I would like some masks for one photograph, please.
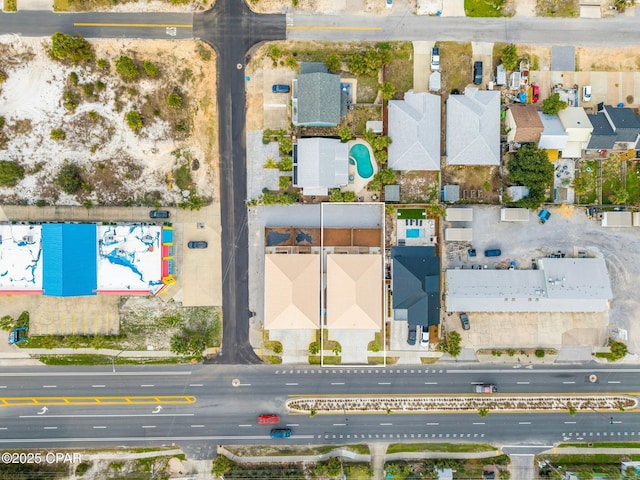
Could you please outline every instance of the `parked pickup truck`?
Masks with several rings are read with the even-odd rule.
[[[495,385],[491,384],[475,384],[474,387],[474,391],[475,393],[486,394],[496,393],[497,392],[497,388]]]

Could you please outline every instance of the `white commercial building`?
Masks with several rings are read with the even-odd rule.
[[[611,285],[604,259],[598,258],[546,258],[538,260],[539,270],[482,270],[466,269],[446,271],[446,307],[448,312],[601,312],[607,309],[609,301],[612,297]]]

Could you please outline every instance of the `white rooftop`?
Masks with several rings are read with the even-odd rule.
[[[97,252],[97,291],[123,291],[156,293],[162,286],[162,267],[161,226],[141,225],[124,225],[110,226],[98,225],[97,230],[98,247]]]
[[[0,225],[0,290],[9,291],[37,291],[42,290],[42,281],[43,277],[42,260],[41,225]]]
[[[602,258],[546,258],[538,260],[539,270],[446,270],[446,307],[449,312],[598,312],[605,310],[612,295],[611,285],[605,262]]]

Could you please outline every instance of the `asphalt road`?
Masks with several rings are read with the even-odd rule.
[[[244,2],[232,0],[218,0],[213,9],[196,16],[194,20],[194,36],[212,45],[218,54],[217,96],[219,115],[219,137],[222,226],[223,342],[221,352],[211,362],[230,364],[248,364],[261,362],[249,342],[249,322],[252,315],[248,308],[248,243],[246,195],[247,177],[246,171],[245,92],[245,71],[247,52],[260,41],[285,39],[285,19],[283,15],[267,15],[259,16],[251,12]]]
[[[291,22],[287,30],[287,40],[350,41],[429,40],[450,41],[500,42],[520,44],[553,45],[568,45],[602,47],[608,46],[615,47],[630,46],[640,44],[640,37],[637,33],[640,26],[640,17],[623,16],[601,19],[573,18],[521,17],[487,18],[418,16],[409,15],[380,17],[359,15],[321,15],[304,12],[297,12],[290,15]]]
[[[631,440],[640,435],[640,416],[634,412],[601,412],[579,413],[572,417],[567,412],[552,414],[490,414],[483,418],[476,414],[438,415],[391,414],[387,415],[343,414],[310,416],[286,414],[283,404],[290,395],[329,394],[471,394],[473,382],[496,382],[500,394],[560,392],[582,393],[639,392],[638,368],[588,366],[580,367],[488,368],[430,367],[376,369],[372,368],[281,368],[273,366],[218,366],[214,368],[198,365],[193,367],[118,368],[114,375],[110,367],[86,369],[38,368],[11,369],[0,373],[0,398],[11,397],[40,398],[70,395],[92,397],[125,395],[150,400],[145,405],[60,406],[46,400],[36,406],[2,407],[0,445],[4,448],[35,448],[88,445],[193,443],[198,442],[248,444],[282,443],[303,444],[437,440],[494,443],[504,445],[547,445],[570,440]],[[270,426],[257,425],[256,415],[275,412],[281,416],[280,426],[288,426],[293,432],[291,439],[281,442],[268,438]],[[182,405],[156,404],[152,399],[157,396],[196,396],[196,403]],[[594,373],[598,376],[598,383],[587,382],[587,376]],[[240,385],[231,385],[235,378]]]

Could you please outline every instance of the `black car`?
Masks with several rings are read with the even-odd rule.
[[[417,332],[417,326],[415,325],[409,325],[408,336],[407,343],[410,345],[414,345],[416,344]]]
[[[165,219],[170,217],[170,212],[165,210],[151,210],[149,216],[153,219]]]
[[[187,246],[191,249],[204,249],[208,247],[208,243],[205,241],[190,241]]]
[[[462,326],[464,330],[470,330],[470,325],[468,317],[466,314],[467,313],[460,313],[460,318]]]
[[[478,85],[482,84],[482,74],[483,66],[482,61],[477,61],[474,63],[473,74],[473,84]]]

